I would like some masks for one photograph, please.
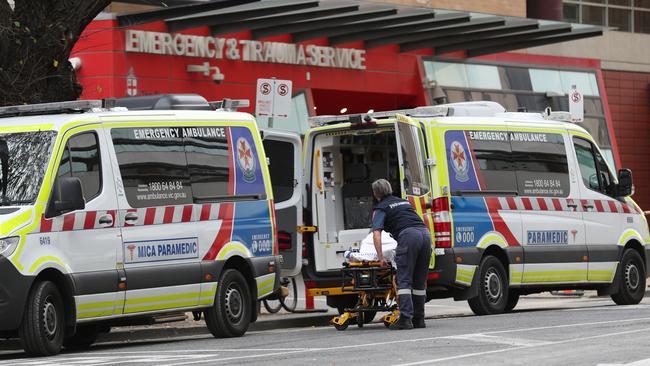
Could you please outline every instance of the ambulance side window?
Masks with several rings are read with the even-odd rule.
[[[65,146],[59,168],[57,173],[57,177],[70,176],[79,178],[81,182],[84,196],[87,203],[97,196],[101,191],[102,186],[101,177],[101,163],[97,135],[93,132],[76,135],[70,138]]]
[[[576,152],[577,159],[583,183],[586,187],[600,192],[604,194],[612,196],[614,187],[612,178],[604,158],[600,155],[591,142],[580,138],[574,138],[574,145]]]
[[[511,132],[510,136],[519,194],[523,196],[567,197],[570,192],[568,165],[563,135],[555,133],[518,132]]]
[[[267,139],[263,141],[266,154],[270,161],[270,166],[269,171],[271,179],[274,198],[276,204],[288,200],[293,196],[294,186],[294,147],[292,143]]]
[[[111,134],[127,199],[130,205],[135,208],[172,205],[191,204],[193,199],[184,143],[178,128],[162,128],[115,128],[111,130]]]
[[[481,190],[494,191],[517,192],[516,177],[512,160],[512,151],[511,146],[504,131],[498,131],[492,135],[489,131],[483,136],[480,131],[473,133],[473,131],[468,134],[472,150],[478,166],[477,173],[479,177],[479,183]]]
[[[209,202],[221,197],[229,195],[229,150],[226,138],[205,137],[193,137],[185,139],[185,148],[191,183],[191,187],[195,203]]]

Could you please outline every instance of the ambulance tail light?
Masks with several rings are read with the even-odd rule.
[[[451,224],[449,208],[449,197],[440,197],[433,200],[434,239],[436,248],[451,248]]]
[[[291,234],[284,231],[279,231],[278,234],[278,246],[281,251],[291,250],[292,244],[292,238]]]

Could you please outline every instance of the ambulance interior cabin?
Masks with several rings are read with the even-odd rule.
[[[327,132],[316,136],[314,144],[314,167],[312,171],[312,190],[314,217],[317,221],[318,233],[314,248],[315,252],[316,271],[323,271],[341,268],[344,258],[343,253],[347,250],[358,246],[359,242],[370,233],[373,202],[371,185],[374,180],[381,178],[389,180],[396,196],[400,196],[399,169],[395,132],[392,127]]]

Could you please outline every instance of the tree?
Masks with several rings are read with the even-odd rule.
[[[81,95],[82,87],[77,81],[74,70],[68,60],[73,47],[88,24],[105,8],[110,4],[112,0],[15,0],[15,5],[7,0],[0,0],[0,105],[11,105],[75,100]]]

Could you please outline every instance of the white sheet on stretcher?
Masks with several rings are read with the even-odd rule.
[[[347,262],[375,261],[378,259],[373,240],[373,234],[371,233],[362,240],[358,251],[354,251],[350,250],[345,252],[345,257]],[[382,230],[381,242],[382,240],[382,250],[385,260],[395,264],[395,250],[398,243],[386,232]]]

